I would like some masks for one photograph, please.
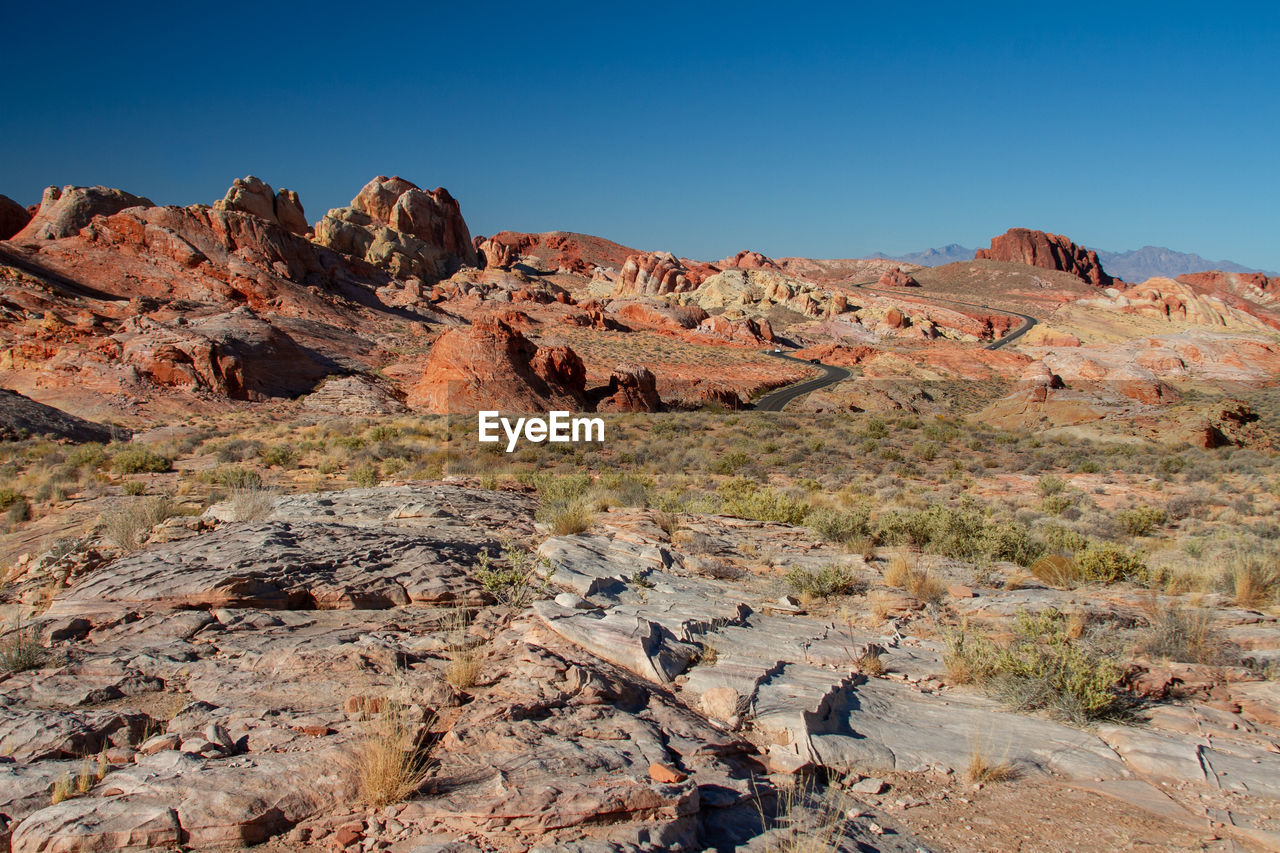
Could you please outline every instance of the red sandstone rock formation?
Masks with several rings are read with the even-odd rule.
[[[656,381],[654,375],[644,366],[624,364],[616,367],[612,373],[607,390],[607,396],[597,404],[597,411],[638,412],[654,412],[662,410],[662,402],[656,390]]]
[[[442,335],[433,346],[422,378],[410,391],[406,402],[413,409],[438,413],[465,413],[491,409],[509,412],[533,412],[563,409],[582,410],[585,399],[585,368],[580,358],[568,347],[540,348],[496,317],[479,317],[471,327],[453,329]]]
[[[0,240],[8,240],[23,229],[31,221],[32,215],[26,208],[4,195],[0,195]]]
[[[920,283],[910,274],[900,268],[896,268],[884,273],[877,282],[878,287],[896,288],[907,287],[919,287]]]
[[[714,265],[723,269],[729,268],[781,270],[779,264],[771,258],[757,252],[746,250],[739,252],[734,256],[719,261]]]
[[[668,252],[654,252],[631,256],[627,258],[614,289],[614,296],[645,295],[658,295],[692,291],[704,280],[705,274],[691,269]]]
[[[15,243],[31,243],[73,236],[92,221],[95,216],[113,214],[132,207],[152,207],[150,200],[119,190],[100,186],[88,187],[65,186],[61,188],[50,186],[45,189],[39,208],[26,226],[12,238]]]
[[[975,258],[1020,263],[1070,273],[1089,283],[1103,287],[1110,287],[1116,281],[1104,271],[1095,251],[1078,246],[1064,236],[1022,228],[1014,228],[1001,235],[993,238],[989,249],[978,249]]]

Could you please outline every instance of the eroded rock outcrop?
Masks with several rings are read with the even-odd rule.
[[[235,180],[223,199],[213,204],[215,210],[236,210],[248,213],[278,224],[293,233],[304,236],[310,232],[301,202],[296,192],[283,188],[273,193],[271,186],[255,176],[248,176],[242,179]]]
[[[585,400],[585,368],[580,358],[568,347],[538,347],[502,320],[486,316],[477,319],[471,327],[448,330],[433,345],[422,379],[410,390],[406,403],[413,409],[438,413],[467,413],[483,410],[499,410],[509,412],[536,412],[557,409],[582,410]]]
[[[400,277],[414,275],[428,282],[447,277],[463,265],[478,266],[478,256],[457,201],[443,188],[427,191],[402,178],[379,176],[367,184],[348,206],[331,210],[315,226],[315,239],[317,243],[343,253],[361,258]]]
[[[32,220],[32,213],[8,196],[0,195],[0,240],[8,240],[23,229]]]
[[[100,186],[86,187],[68,186],[60,187],[51,186],[45,188],[39,209],[24,228],[12,237],[14,242],[23,243],[55,239],[73,236],[92,221],[95,216],[114,214],[129,208],[154,206],[150,200],[121,190]]]
[[[1077,245],[1065,236],[1023,228],[1012,228],[1004,234],[993,238],[989,249],[977,249],[975,258],[1025,264],[1070,273],[1091,284],[1103,287],[1110,287],[1116,281],[1103,270],[1096,252]]]
[[[605,397],[597,406],[597,411],[638,412],[655,412],[662,410],[662,402],[656,389],[656,381],[652,372],[642,365],[621,364],[615,368],[610,378]]]
[[[755,251],[744,250],[731,257],[725,258],[714,265],[724,269],[730,268],[782,270],[779,264],[771,258]]]
[[[233,399],[262,400],[274,397],[294,397],[310,391],[330,370],[279,328],[260,318],[247,308],[238,309],[181,326],[166,326],[140,317],[129,321],[114,337],[122,344],[121,360],[137,369],[139,373],[156,384],[170,387],[210,391]]]
[[[920,283],[909,273],[900,268],[896,268],[886,272],[878,279],[877,287],[893,288],[914,287],[919,287]]]
[[[621,273],[614,287],[613,294],[617,297],[641,295],[659,295],[688,292],[699,286],[703,280],[698,271],[692,270],[669,252],[654,252],[628,257],[622,268]]]

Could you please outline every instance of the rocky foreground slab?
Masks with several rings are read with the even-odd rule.
[[[1025,791],[1093,791],[1164,828],[1167,840],[1275,845],[1280,838],[1268,824],[1280,800],[1280,733],[1276,682],[1250,682],[1227,701],[1159,706],[1144,725],[1081,729],[1040,717],[1014,714],[975,692],[944,684],[940,638],[914,627],[918,605],[901,595],[877,629],[858,618],[818,617],[779,597],[778,572],[837,564],[875,578],[861,558],[817,542],[803,528],[717,517],[687,517],[677,543],[642,510],[609,511],[588,534],[545,539],[538,549],[543,575],[531,607],[500,606],[478,570],[489,558],[534,540],[532,498],[442,483],[278,498],[262,520],[235,522],[218,506],[202,522],[214,529],[160,543],[98,568],[54,600],[37,624],[51,652],[41,667],[0,680],[0,811],[4,837],[14,853],[119,849],[353,849],[394,851],[772,849],[786,827],[765,831],[760,817],[777,813],[788,780],[826,773],[850,786],[841,807],[851,819],[842,849],[915,850],[933,846],[912,832],[911,809],[970,802],[977,794],[957,782],[977,749],[1017,766]],[[410,739],[429,746],[432,764],[420,792],[384,809],[361,806],[356,764],[371,722],[394,709],[406,719]],[[947,605],[980,620],[1053,605],[1074,594],[1045,589],[980,589]],[[449,674],[463,652],[477,669],[465,682]],[[860,662],[877,655],[886,672],[871,677]],[[1277,634],[1274,623],[1253,621],[1249,631]],[[920,800],[894,793],[933,784]]]

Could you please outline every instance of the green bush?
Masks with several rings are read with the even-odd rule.
[[[135,480],[125,481],[122,487],[124,495],[135,496],[142,495],[146,489],[146,485],[141,481]]]
[[[721,514],[762,521],[773,521],[796,525],[803,524],[810,508],[808,504],[791,498],[778,491],[742,478],[738,478],[724,483],[716,490],[721,502]]]
[[[367,463],[356,467],[352,470],[350,475],[352,480],[359,486],[369,488],[378,484],[380,477],[380,470],[378,465],[373,463]]]
[[[1080,570],[1082,578],[1087,582],[1114,583],[1122,580],[1145,581],[1148,573],[1145,562],[1136,554],[1118,545],[1095,541],[1076,554],[1075,561]]]
[[[869,511],[861,508],[849,511],[844,511],[827,508],[816,508],[807,515],[805,523],[824,539],[828,541],[847,545],[862,537],[868,536],[871,531]]]
[[[1165,509],[1144,505],[1119,512],[1116,519],[1130,536],[1145,536],[1157,527],[1166,523],[1168,519]]]
[[[1017,710],[1047,709],[1056,716],[1079,723],[1121,715],[1129,705],[1119,686],[1122,670],[1114,660],[1095,651],[1071,636],[1066,616],[1052,607],[1038,615],[1020,613],[1014,623],[1012,639],[1005,643],[998,643],[986,635],[972,632],[955,632],[948,637],[948,650],[945,661],[948,671],[955,681],[973,681]]]
[[[116,452],[111,459],[111,467],[116,473],[123,474],[152,473],[161,473],[169,471],[171,467],[171,460],[167,457],[161,455],[146,447],[127,447]]]
[[[9,487],[0,488],[0,510],[4,510],[17,503],[27,501],[26,496]]]
[[[292,468],[296,462],[300,453],[294,448],[284,445],[273,445],[260,450],[259,455],[262,462],[269,467]]]
[[[1025,566],[1039,557],[1043,549],[1032,540],[1028,530],[1014,523],[999,523],[988,520],[981,510],[971,505],[956,507],[934,505],[918,511],[890,511],[877,518],[874,528],[877,538],[888,545],[904,545],[928,550],[957,559],[972,561],[980,559],[1009,560]]]
[[[788,572],[785,579],[788,586],[793,592],[821,598],[826,598],[836,595],[856,594],[865,591],[867,584],[848,567],[836,565],[828,565],[816,572],[800,568],[794,568]]]

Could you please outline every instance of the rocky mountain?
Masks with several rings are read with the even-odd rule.
[[[891,256],[878,252],[869,256],[870,258],[900,261],[906,263],[929,267],[939,266],[956,262],[972,260],[976,251],[954,243],[938,248],[932,248],[917,252]]]
[[[1225,260],[1211,261],[1197,254],[1180,252],[1164,247],[1146,246],[1140,249],[1117,253],[1098,250],[1098,257],[1111,273],[1125,280],[1139,282],[1154,277],[1175,278],[1182,275],[1212,270],[1234,273],[1246,273],[1263,272]]]

